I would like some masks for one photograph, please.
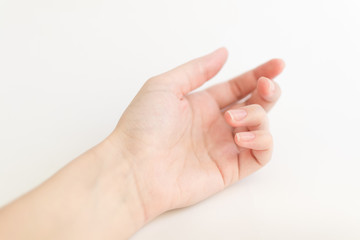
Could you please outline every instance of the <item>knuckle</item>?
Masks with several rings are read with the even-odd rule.
[[[142,89],[143,89],[146,91],[167,91],[172,90],[172,86],[162,77],[160,76],[156,76],[148,79],[144,84]]]
[[[238,99],[242,96],[244,95],[244,90],[241,84],[239,84],[239,82],[234,79],[232,80],[230,80],[229,83],[230,90],[233,95],[236,99]]]
[[[145,83],[144,82],[143,89],[148,90],[152,90],[158,86],[159,84],[159,80],[155,77],[151,77],[153,78],[149,78]]]
[[[146,84],[157,84],[162,81],[161,80],[158,76],[155,76],[150,78],[146,81],[145,85]]]

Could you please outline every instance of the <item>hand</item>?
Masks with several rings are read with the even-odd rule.
[[[271,158],[272,142],[265,111],[272,107],[280,95],[280,90],[277,84],[270,80],[282,71],[284,63],[280,60],[272,60],[234,79],[195,93],[190,92],[214,76],[222,67],[227,57],[227,51],[222,48],[208,55],[189,62],[168,72],[148,80],[122,116],[116,128],[104,141],[75,159],[44,183],[15,201],[0,209],[0,239],[126,239],[148,221],[165,211],[193,204],[221,190],[227,186],[261,168]],[[251,94],[245,102],[238,101]]]
[[[271,80],[282,71],[284,64],[282,60],[274,59],[229,81],[211,87],[205,90],[193,93],[191,92],[210,79],[221,69],[227,58],[227,49],[221,48],[206,56],[191,61],[170,71],[148,80],[131,103],[121,118],[114,132],[110,135],[109,140],[126,155],[131,169],[144,210],[145,219],[148,220],[167,210],[191,205],[204,199],[228,186],[238,180],[245,177],[264,166],[270,160],[273,145],[268,126],[268,121],[266,113],[274,104],[280,95],[280,90],[277,84]],[[250,94],[250,98],[241,104],[237,102]]]

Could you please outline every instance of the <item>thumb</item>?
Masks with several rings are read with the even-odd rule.
[[[187,94],[193,90],[199,87],[218,73],[226,61],[228,56],[228,52],[226,48],[222,47],[209,54],[192,60],[169,71],[155,77],[166,83],[177,95],[181,97]]]

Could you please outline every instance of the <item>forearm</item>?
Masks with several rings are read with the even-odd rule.
[[[144,211],[141,200],[138,195],[135,181],[130,164],[119,151],[116,151],[109,141],[105,140],[73,161],[51,178],[37,188],[0,210],[0,239],[125,239],[130,236],[145,223]]]
[[[193,60],[172,70],[148,80],[125,111],[113,133],[106,140],[76,159],[39,187],[0,210],[0,239],[126,239],[148,221],[165,211],[194,204],[210,196],[259,169],[270,160],[272,149],[272,139],[269,129],[265,110],[272,107],[280,95],[280,89],[272,80],[261,76],[275,77],[283,70],[283,61],[275,59],[235,78],[202,91],[191,93],[197,88],[211,78],[221,69],[227,57],[227,50],[222,48],[210,54]]]

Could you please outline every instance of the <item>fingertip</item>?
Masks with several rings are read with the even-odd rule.
[[[215,54],[216,58],[218,58],[225,61],[228,57],[229,53],[226,47],[222,47],[218,48],[209,54],[210,56],[214,56]]]
[[[221,60],[219,61],[223,63],[221,64],[225,64],[226,60],[227,61],[229,53],[227,48],[225,47],[221,47],[217,49],[216,52],[218,52],[219,56],[220,55],[219,59]]]
[[[283,59],[279,58],[275,58],[271,60],[274,61],[275,61],[277,65],[281,68],[284,68],[285,66],[285,61]]]
[[[269,131],[265,130],[259,130],[257,131],[243,132],[239,132],[235,134],[235,142],[238,146],[255,150],[271,150],[273,145],[273,141],[272,136]]]
[[[227,110],[224,114],[224,117],[227,122],[227,123],[231,125],[232,121],[232,117],[230,112],[228,111]]]
[[[232,110],[229,110],[225,112],[224,117],[227,122],[230,126],[234,127],[238,124],[235,123],[240,120],[242,118],[246,116],[246,111],[245,114],[243,112],[245,111],[241,111],[240,114],[240,116],[236,111]]]
[[[257,87],[260,88],[266,87],[268,86],[267,81],[268,83],[269,78],[262,76],[258,79],[258,82]]]
[[[259,94],[264,100],[269,101],[275,101],[279,96],[279,86],[272,80],[268,78],[264,77],[260,77],[258,81],[257,88]]]
[[[274,93],[276,89],[274,82],[270,79],[266,77],[260,77],[258,81],[257,88],[260,95],[260,96],[268,98],[275,94]]]
[[[203,57],[203,61],[202,62],[203,66],[202,68],[206,70],[205,77],[206,81],[214,77],[222,68],[226,62],[228,57],[228,52],[226,48],[222,47],[215,50],[207,55]]]
[[[268,69],[268,73],[267,77],[271,78],[271,79],[275,77],[280,74],[283,70],[285,66],[285,62],[281,59],[279,58],[275,58],[270,60],[267,62]]]
[[[271,59],[270,62],[272,62],[273,66],[276,70],[276,71],[280,73],[285,67],[285,61],[283,59],[279,58],[273,58],[275,59]]]
[[[227,56],[229,53],[228,49],[224,46],[220,47],[216,50],[219,51],[223,52],[223,54]]]
[[[239,132],[235,134],[235,141],[240,145],[241,143],[245,143],[250,142],[254,140],[256,135],[255,134],[254,132]]]

